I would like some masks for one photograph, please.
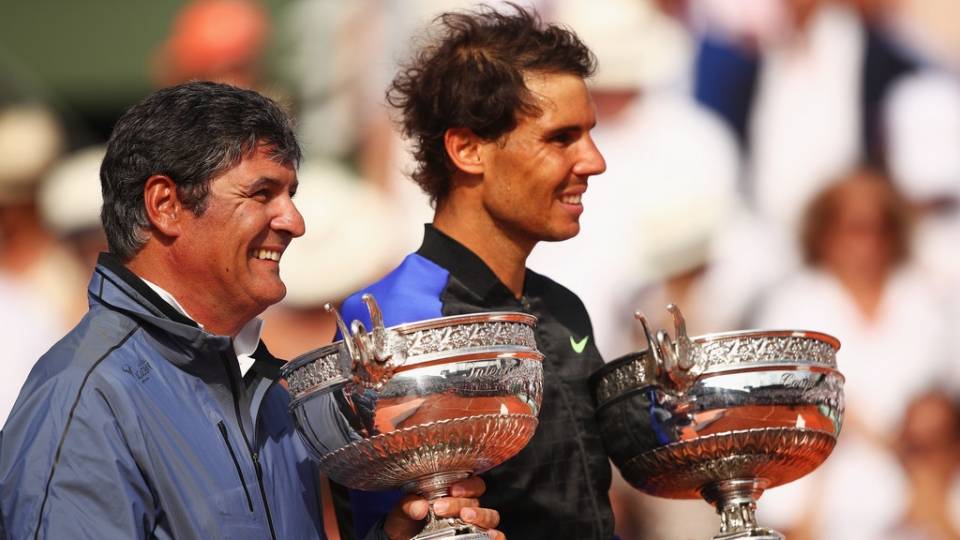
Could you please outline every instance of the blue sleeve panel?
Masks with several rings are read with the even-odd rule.
[[[349,327],[353,320],[359,320],[369,329],[371,325],[368,311],[361,299],[363,293],[372,293],[382,310],[385,326],[389,327],[409,322],[442,317],[440,295],[449,280],[449,272],[436,264],[417,254],[411,254],[405,258],[401,265],[380,281],[348,297],[342,304],[341,315]],[[349,490],[356,537],[362,538],[376,522],[388,513],[403,496],[402,490],[376,491],[372,492]],[[342,339],[338,331],[336,340]]]

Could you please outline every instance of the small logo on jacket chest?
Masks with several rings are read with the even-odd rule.
[[[143,383],[149,380],[153,367],[145,360],[141,359],[136,367],[129,365],[123,365],[121,369],[126,373],[137,380],[139,383]]]

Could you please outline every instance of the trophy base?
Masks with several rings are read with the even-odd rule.
[[[443,519],[432,518],[421,533],[411,538],[411,540],[445,540],[449,539],[462,540],[489,540],[489,537],[483,529],[479,527],[465,523],[459,519],[453,519],[449,518]]]
[[[715,505],[721,518],[721,531],[711,540],[740,540],[744,539],[759,540],[786,540],[783,535],[774,530],[759,526],[756,521],[755,513],[756,509],[756,501],[768,484],[767,480],[755,478],[741,478],[708,483],[701,490],[701,495],[709,502]]]
[[[722,535],[714,536],[712,540],[739,540],[743,539],[758,540],[785,540],[785,537],[775,531],[767,530],[761,531],[753,531],[737,533],[733,535]]]
[[[465,533],[453,531],[439,531],[435,533],[423,534],[415,536],[410,540],[445,540],[449,539],[462,540],[489,540],[490,536],[482,532],[465,532]]]
[[[474,540],[489,539],[485,529],[465,522],[458,518],[450,517],[444,518],[436,517],[431,504],[428,513],[426,525],[418,535],[414,536],[411,540],[445,540],[449,539],[462,540]],[[440,497],[447,496],[450,485],[471,475],[469,471],[451,471],[447,472],[428,475],[407,484],[406,489],[420,494],[431,501]]]

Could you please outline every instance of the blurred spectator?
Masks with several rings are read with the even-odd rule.
[[[93,271],[99,253],[108,250],[100,219],[102,200],[99,175],[101,162],[105,154],[105,147],[99,145],[69,154],[58,161],[40,184],[38,202],[43,222],[72,257],[76,263],[61,269],[61,279],[66,283],[72,283],[73,296],[65,301],[63,308],[67,324],[76,324],[88,309],[85,289],[89,274]]]
[[[4,421],[16,398],[23,382],[38,357],[55,342],[65,321],[61,320],[58,311],[63,289],[58,273],[65,257],[39,219],[36,201],[36,190],[39,179],[59,154],[62,146],[61,128],[55,116],[45,107],[34,105],[17,105],[0,108],[0,300],[0,339],[4,344],[4,373],[0,387],[0,424]]]
[[[907,207],[886,178],[864,170],[852,172],[817,196],[807,210],[802,238],[805,266],[765,296],[753,321],[757,327],[813,329],[835,334],[843,344],[837,361],[845,378],[846,412],[840,441],[832,456],[814,475],[765,494],[759,507],[770,525],[786,528],[791,525],[802,538],[865,540],[879,538],[903,506],[904,482],[893,455],[887,449],[908,401],[934,382],[956,386],[951,367],[951,345],[942,294],[910,260]],[[870,496],[863,496],[866,485]]]
[[[904,78],[894,86],[885,105],[885,138],[887,142],[890,169],[895,182],[917,211],[918,219],[915,235],[917,260],[926,268],[947,288],[960,290],[960,250],[956,249],[960,236],[960,154],[957,150],[960,146],[960,83],[954,75],[939,71],[927,70]]]
[[[695,0],[693,13],[702,36],[697,59],[696,93],[698,100],[721,114],[739,135],[748,159],[748,182],[745,188],[763,218],[792,227],[812,195],[825,186],[822,182],[864,161],[880,165],[883,161],[878,122],[882,100],[892,82],[915,68],[919,61],[895,42],[878,22],[886,4],[872,0],[787,0],[741,2]]]
[[[63,144],[62,128],[56,116],[47,108],[37,105],[18,105],[0,109],[0,255],[0,273],[41,303],[40,311],[53,314],[56,319],[51,324],[61,327],[71,322],[70,307],[76,294],[71,280],[65,278],[75,271],[73,259],[60,245],[41,219],[38,198],[38,188],[40,181],[60,154]]]
[[[195,79],[210,80],[247,88],[257,88],[261,83],[260,76],[261,58],[269,33],[269,21],[267,13],[256,0],[190,0],[178,13],[172,25],[170,36],[158,52],[156,70],[158,86],[166,86]]]
[[[46,310],[44,305],[32,295],[32,291],[24,290],[17,284],[0,274],[0,339],[4,344],[3,375],[0,379],[0,426],[4,423],[18,396],[21,388],[35,362],[61,336],[61,330],[54,315]]]
[[[885,4],[888,11],[884,21],[888,29],[899,41],[907,46],[927,63],[941,66],[955,72],[960,70],[960,4],[954,0],[885,0],[859,0],[869,2]]]
[[[907,502],[905,510],[899,521],[883,538],[887,540],[960,540],[960,531],[957,520],[960,516],[960,484],[958,474],[960,467],[960,410],[950,394],[937,390],[931,390],[921,394],[911,401],[906,410],[894,448],[906,475],[908,483]]]

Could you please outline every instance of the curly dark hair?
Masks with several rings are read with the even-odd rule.
[[[291,118],[273,101],[253,91],[213,82],[191,82],[155,91],[128,110],[114,127],[100,171],[103,202],[101,217],[110,251],[124,260],[132,258],[145,244],[150,223],[144,205],[144,185],[151,175],[166,175],[176,183],[178,195],[189,210],[200,216],[205,210],[210,181],[235,165],[262,146],[269,148],[272,160],[296,168],[301,158],[301,150],[294,135]]]
[[[524,80],[525,74],[533,72],[573,74],[583,78],[591,76],[596,68],[596,59],[592,53],[571,30],[555,25],[545,25],[537,14],[511,3],[512,12],[499,12],[486,6],[471,12],[449,12],[436,17],[431,28],[437,34],[401,70],[387,90],[387,102],[401,111],[400,122],[404,135],[413,140],[417,167],[412,176],[434,203],[443,200],[450,190],[450,178],[454,167],[444,147],[444,134],[450,128],[467,128],[484,140],[493,141],[515,128],[520,114],[535,116],[541,112]]]

